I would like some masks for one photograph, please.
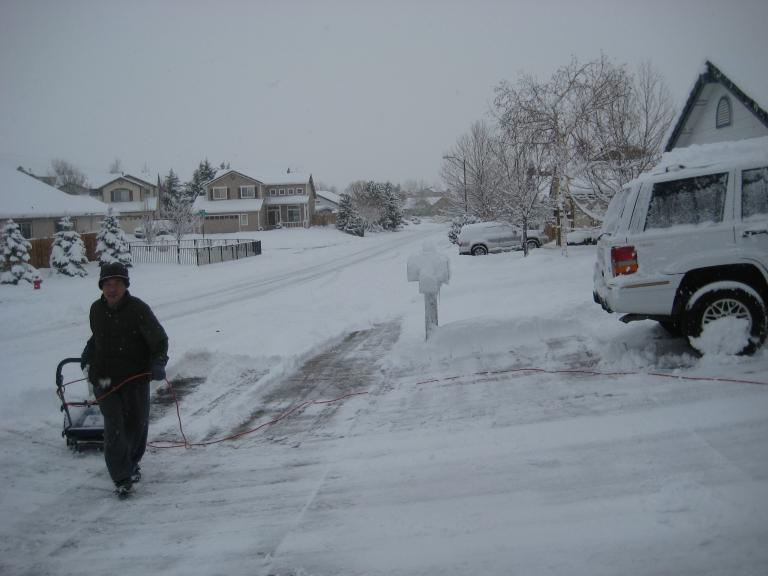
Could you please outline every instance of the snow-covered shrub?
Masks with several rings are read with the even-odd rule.
[[[0,234],[0,253],[2,257],[2,272],[0,272],[0,283],[16,285],[21,279],[31,283],[41,278],[38,270],[29,263],[29,252],[31,248],[31,244],[22,234],[18,224],[10,218],[4,225]]]
[[[448,233],[449,241],[454,244],[458,244],[458,235],[460,234],[462,227],[466,224],[471,224],[481,222],[481,219],[471,214],[463,214],[452,219],[451,227]]]
[[[99,265],[103,266],[110,263],[118,262],[128,267],[132,266],[132,260],[128,241],[125,234],[121,228],[117,217],[112,214],[111,208],[107,215],[101,223],[100,230],[97,235],[97,242],[96,251],[99,256]]]
[[[50,266],[56,273],[68,276],[86,276],[88,273],[85,267],[88,262],[85,245],[79,234],[74,230],[74,226],[69,217],[63,217],[59,223],[61,230],[55,234],[51,250],[50,261]]]

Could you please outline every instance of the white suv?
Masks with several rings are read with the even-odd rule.
[[[606,311],[624,313],[622,321],[650,319],[660,322],[668,331],[686,336],[693,347],[702,354],[711,350],[703,336],[708,327],[727,337],[731,345],[730,353],[750,354],[765,341],[767,329],[766,306],[768,302],[768,137],[718,145],[697,146],[669,153],[655,170],[630,183],[617,193],[610,203],[597,245],[597,260],[594,272],[594,298]]]
[[[520,229],[509,224],[498,222],[480,222],[482,223],[467,224],[463,226],[458,236],[459,254],[485,255],[491,252],[498,252],[521,249],[523,237]],[[540,247],[544,238],[539,230],[527,230],[526,242],[529,249]]]

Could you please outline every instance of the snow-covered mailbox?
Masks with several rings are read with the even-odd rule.
[[[430,337],[432,331],[438,324],[437,299],[441,285],[449,282],[450,276],[449,257],[438,254],[434,246],[430,244],[425,244],[421,253],[410,256],[407,263],[407,278],[409,282],[419,282],[419,292],[424,294],[426,338]]]

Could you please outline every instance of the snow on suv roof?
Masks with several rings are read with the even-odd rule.
[[[661,160],[651,171],[640,178],[671,171],[677,167],[690,168],[700,168],[722,164],[731,164],[742,162],[750,162],[755,159],[768,161],[768,137],[762,137],[744,140],[691,146],[683,148],[677,148],[663,154]]]

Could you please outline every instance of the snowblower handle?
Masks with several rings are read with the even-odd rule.
[[[67,364],[76,363],[80,364],[81,358],[79,357],[75,358],[66,358],[58,363],[56,370],[56,384],[58,389],[61,389],[63,386],[63,378],[62,371],[63,367]]]

